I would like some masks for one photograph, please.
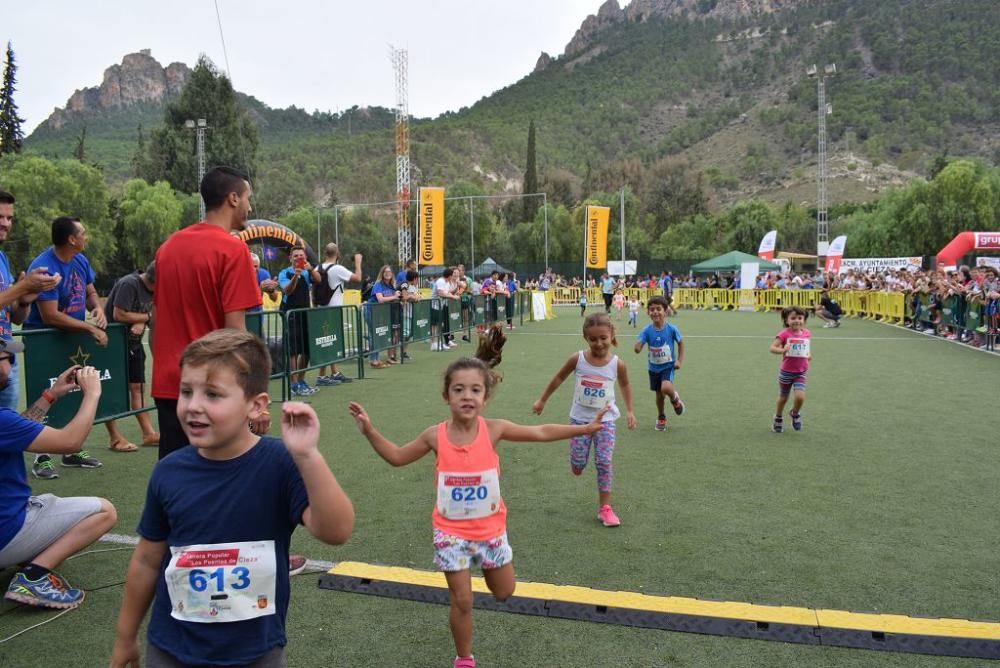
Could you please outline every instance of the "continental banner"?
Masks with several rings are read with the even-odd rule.
[[[419,197],[418,265],[441,265],[445,264],[444,253],[444,200],[445,192],[444,188],[420,188]]]
[[[586,213],[585,248],[586,268],[605,268],[607,264],[608,229],[610,213],[610,207],[587,206]]]

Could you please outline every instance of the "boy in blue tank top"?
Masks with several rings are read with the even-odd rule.
[[[680,331],[672,324],[665,322],[669,304],[664,296],[653,296],[648,301],[647,312],[652,322],[641,330],[637,338],[634,349],[637,354],[642,352],[644,346],[648,346],[648,371],[651,391],[655,392],[658,417],[654,428],[658,431],[665,431],[667,422],[665,412],[665,399],[669,398],[676,415],[684,414],[685,407],[673,385],[675,371],[681,368],[684,355],[684,347]]]
[[[353,531],[353,508],[318,449],[319,421],[308,405],[291,401],[282,407],[282,439],[257,436],[250,431],[249,422],[267,411],[270,359],[264,343],[245,331],[222,328],[192,342],[182,354],[178,416],[191,446],[179,449],[161,460],[153,470],[139,527],[140,540],[130,561],[111,662],[112,668],[139,665],[138,629],[152,603],[145,662],[146,666],[284,666],[285,620],[290,596],[288,557],[291,534],[302,523],[316,538],[329,544],[343,544]]]

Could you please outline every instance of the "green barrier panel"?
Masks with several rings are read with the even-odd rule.
[[[431,300],[423,300],[412,304],[412,308],[409,329],[409,339],[413,341],[419,341],[429,339],[431,334]]]
[[[961,306],[959,297],[953,295],[947,298],[942,301],[942,316],[941,323],[947,325],[954,325],[960,322],[961,312]]]
[[[245,314],[245,322],[247,330],[262,340],[266,340],[263,331],[263,312],[254,312]]]
[[[448,300],[446,306],[448,310],[448,316],[450,324],[450,334],[456,334],[463,328],[462,317],[462,313],[458,303],[453,300]]]
[[[391,313],[392,303],[378,304],[372,303],[365,306],[368,310],[369,342],[369,352],[385,350],[392,347],[392,320]]]
[[[305,311],[305,315],[308,338],[309,366],[324,365],[341,361],[346,359],[344,329],[344,321],[342,309],[338,307],[321,307]]]
[[[496,320],[502,322],[506,321],[507,317],[506,300],[507,298],[505,296],[501,296],[496,299]]]
[[[31,405],[54,381],[58,375],[74,364],[96,367],[102,382],[102,393],[99,401],[95,422],[102,422],[130,412],[127,366],[127,330],[122,324],[111,324],[106,330],[108,341],[107,347],[100,347],[90,334],[52,330],[27,330],[21,332],[25,346],[24,356],[27,404]],[[82,396],[76,391],[59,400],[49,411],[46,424],[53,427],[62,427],[69,423],[78,411]]]
[[[919,298],[919,309],[918,318],[922,321],[928,323],[933,323],[933,315],[930,309],[930,295],[922,293]]]
[[[964,322],[964,328],[970,330],[975,330],[982,325],[982,319],[983,305],[981,301],[977,299],[969,301]]]
[[[473,297],[471,306],[473,319],[473,325],[483,325],[486,321],[486,301],[484,296],[481,295]]]

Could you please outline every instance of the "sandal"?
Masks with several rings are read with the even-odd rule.
[[[377,369],[382,369],[386,368],[390,365],[385,362],[380,360],[370,362],[370,367]]]
[[[127,452],[133,452],[139,449],[136,445],[130,442],[126,438],[121,438],[109,444],[109,450],[122,453]]]
[[[143,438],[141,445],[145,447],[155,447],[159,445],[160,439],[160,434],[155,432]]]

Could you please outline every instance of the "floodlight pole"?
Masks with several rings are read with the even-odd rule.
[[[474,237],[474,224],[473,205],[473,201],[470,197],[468,200],[469,208],[470,230],[470,270],[473,275],[473,280],[475,279],[474,272],[475,266]]]
[[[185,123],[185,128],[195,130],[196,134],[197,156],[198,182],[199,188],[205,173],[205,157],[204,153],[205,131],[211,127],[207,125],[207,120],[200,117],[197,121],[188,119]],[[200,199],[199,207],[200,219],[204,220],[206,213],[204,200]]]
[[[624,201],[625,187],[623,186],[620,192],[620,227],[621,247],[622,277],[624,278],[626,274],[625,263],[625,218]]]
[[[545,246],[545,268],[548,268],[549,257],[548,238],[548,227],[547,204],[547,194],[542,192],[543,200],[544,232]]]

